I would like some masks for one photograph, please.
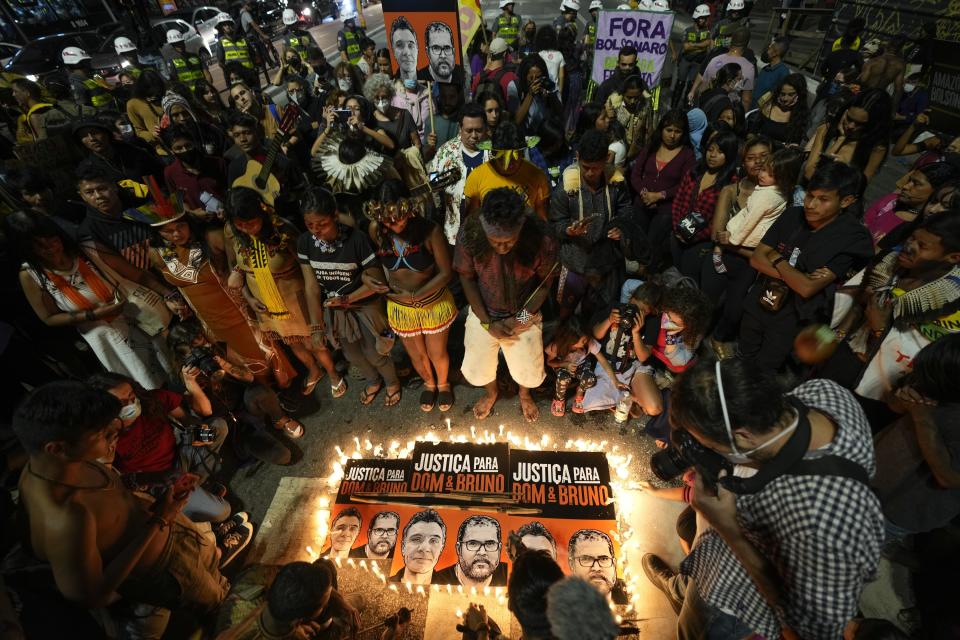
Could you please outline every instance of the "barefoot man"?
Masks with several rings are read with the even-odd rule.
[[[556,264],[556,244],[540,221],[529,212],[523,195],[509,186],[490,190],[484,197],[478,214],[468,216],[462,225],[455,252],[454,267],[459,274],[470,309],[465,327],[464,347],[465,353],[461,369],[464,378],[472,385],[485,387],[487,393],[473,406],[476,419],[483,419],[490,414],[497,398],[497,376],[498,353],[502,351],[512,378],[518,384],[521,409],[526,420],[533,421],[539,417],[539,411],[531,395],[531,389],[538,387],[545,379],[540,308],[549,293]]]
[[[157,503],[127,490],[119,481],[119,475],[106,465],[112,461],[120,427],[120,401],[108,393],[78,382],[54,382],[34,390],[15,411],[12,427],[30,458],[20,479],[21,506],[26,514],[30,548],[37,557],[50,563],[58,589],[66,598],[91,608],[103,607],[122,596],[134,604],[134,616],[123,625],[141,637],[160,638],[173,607],[189,607],[201,614],[210,612],[223,601],[229,586],[218,570],[219,556],[214,541],[205,539],[180,513],[192,487],[172,486]]]

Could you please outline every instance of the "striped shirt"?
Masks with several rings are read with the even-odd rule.
[[[737,517],[743,534],[762,556],[772,561],[783,581],[785,601],[781,610],[773,610],[725,542],[712,528],[701,532],[690,555],[681,563],[681,572],[691,577],[705,602],[739,619],[757,633],[769,638],[778,638],[784,625],[806,640],[839,639],[848,620],[855,616],[863,585],[874,576],[884,535],[884,523],[879,501],[868,486],[847,477],[784,475],[771,482],[760,493],[736,496]],[[809,380],[790,393],[811,408],[829,416],[837,429],[832,443],[806,455],[807,460],[829,454],[847,458],[874,474],[876,465],[869,423],[853,394],[830,380]]]

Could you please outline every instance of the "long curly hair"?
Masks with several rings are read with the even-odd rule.
[[[663,296],[661,300],[660,309],[663,313],[670,312],[678,314],[683,320],[684,329],[681,334],[685,344],[692,350],[696,349],[706,333],[712,317],[712,305],[706,295],[698,289],[687,286],[676,286],[663,289]]]

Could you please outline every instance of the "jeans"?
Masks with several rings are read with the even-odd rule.
[[[801,324],[792,300],[788,298],[781,309],[775,312],[768,312],[760,307],[757,288],[760,284],[756,284],[750,291],[744,304],[744,312],[740,327],[737,355],[743,359],[752,361],[763,371],[776,371],[784,364],[793,347],[793,342],[801,327]],[[791,297],[797,294],[790,292]]]
[[[672,597],[683,602],[677,623],[677,640],[740,640],[750,637],[754,632],[737,618],[705,602],[699,595],[694,581],[686,575],[678,574],[671,580],[670,587]]]
[[[735,253],[725,251],[722,255],[723,263],[727,270],[726,274],[718,274],[714,266],[712,256],[703,262],[701,268],[700,285],[704,292],[719,311],[714,335],[719,341],[728,342],[736,339],[743,312],[744,302],[751,285],[755,280],[757,273],[750,265],[748,259]]]

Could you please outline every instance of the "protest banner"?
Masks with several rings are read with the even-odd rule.
[[[385,0],[382,5],[388,45],[392,56],[392,68],[401,80],[416,79],[422,81],[445,82],[463,81],[462,56],[459,7],[456,0]]]
[[[931,128],[939,132],[955,132],[960,131],[960,43],[937,40],[934,43],[934,61],[929,90],[930,100],[930,120]]]
[[[469,64],[469,60],[467,56],[468,48],[472,39],[483,24],[482,11],[479,0],[461,0],[459,4],[459,17],[461,37],[462,56]]]
[[[669,49],[669,41],[674,18],[673,12],[640,11],[601,11],[598,18],[596,38],[591,79],[599,85],[616,70],[619,50],[625,46],[634,46],[638,52],[637,67],[640,74],[649,88],[653,88],[659,83],[664,65]]]

